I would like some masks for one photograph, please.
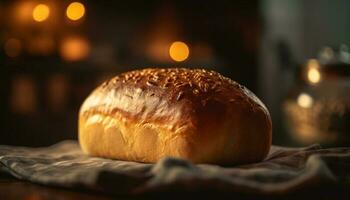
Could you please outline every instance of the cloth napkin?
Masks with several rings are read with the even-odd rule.
[[[76,141],[66,140],[49,147],[39,148],[32,148],[0,145],[0,171],[10,174],[20,179],[44,185],[56,186],[68,188],[90,190],[117,195],[139,195],[172,193],[176,194],[194,192],[211,192],[215,194],[227,194],[239,197],[260,196],[277,196],[292,195],[298,192],[304,195],[312,190],[316,194],[323,194],[321,188],[336,189],[342,188],[341,192],[350,191],[350,148],[337,148],[323,149],[318,145],[314,145],[304,148],[288,148],[276,146],[272,146],[270,153],[263,162],[237,166],[223,166],[204,164],[194,164],[188,161],[176,158],[166,157],[153,164],[149,164],[91,157],[84,155]]]

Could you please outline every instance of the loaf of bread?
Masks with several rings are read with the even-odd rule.
[[[79,115],[79,140],[82,150],[89,155],[121,160],[153,163],[166,156],[176,157],[189,160],[195,163],[238,164],[262,161],[270,150],[272,126],[269,112],[262,102],[251,92],[243,86],[216,72],[202,69],[168,68],[167,69],[152,68],[127,72],[105,82],[91,93],[81,107]]]

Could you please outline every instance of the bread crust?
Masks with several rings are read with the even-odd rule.
[[[272,126],[269,112],[262,102],[251,92],[243,86],[216,72],[200,69],[171,68],[165,69],[149,68],[124,73],[105,82],[93,91],[83,104],[79,114],[79,141],[84,152],[90,155],[132,161],[153,163],[166,156],[172,156],[187,159],[197,163],[236,164],[255,162],[263,160],[267,154],[271,145],[271,138]]]

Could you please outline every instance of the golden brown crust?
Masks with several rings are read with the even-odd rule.
[[[155,68],[132,71],[122,74],[104,83],[93,92],[82,105],[80,113],[79,136],[83,150],[89,154],[120,159],[147,162],[155,162],[163,156],[175,156],[201,163],[220,163],[224,164],[253,162],[261,160],[266,156],[271,144],[271,121],[268,111],[261,101],[251,92],[243,86],[225,77],[214,71],[209,71],[201,69],[191,69],[179,68],[159,69]],[[113,141],[104,141],[104,146],[100,148],[97,140],[108,140],[100,135],[106,133],[106,127],[117,127],[123,139],[119,146],[123,146],[123,151],[114,146]],[[140,135],[146,140],[153,140],[148,144],[140,143],[139,139]],[[88,123],[86,122],[95,116],[100,116],[99,120]],[[88,125],[95,124],[101,125],[100,129],[95,127],[88,129]],[[110,121],[106,122],[105,118],[112,119],[114,124]],[[102,134],[95,132],[101,129]]]

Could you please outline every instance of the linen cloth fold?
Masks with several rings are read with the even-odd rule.
[[[350,148],[338,148],[322,149],[318,144],[303,148],[288,148],[276,146],[272,146],[269,154],[265,160],[258,163],[235,166],[224,166],[205,164],[194,164],[188,161],[176,158],[166,157],[154,164],[150,164],[91,157],[82,153],[76,141],[66,140],[49,147],[37,148],[20,147],[0,145],[0,171],[10,174],[20,179],[45,185],[84,189],[119,195],[131,195],[154,194],[166,192],[185,192],[208,191],[216,192],[220,194],[232,194],[237,196],[262,195],[277,195],[291,194],[296,191],[305,191],[323,185],[342,186],[350,189]]]

